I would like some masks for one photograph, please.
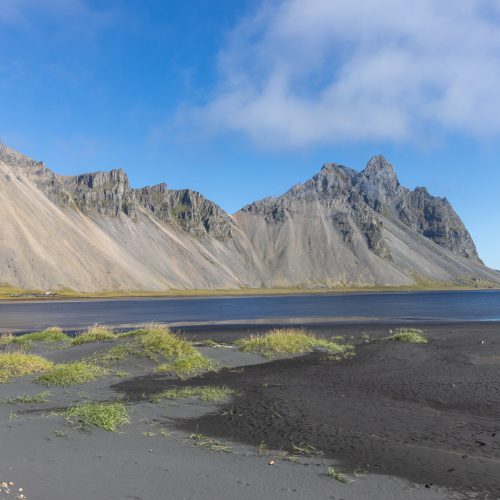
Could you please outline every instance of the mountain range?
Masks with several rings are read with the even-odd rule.
[[[126,173],[121,169],[70,176],[57,175],[43,164],[2,145],[0,149],[0,284],[24,289],[51,290],[69,289],[81,292],[112,291],[162,291],[172,289],[210,289],[375,286],[409,286],[420,283],[437,283],[458,285],[497,286],[500,282],[500,272],[487,268],[480,259],[471,236],[447,199],[433,196],[424,188],[409,189],[401,186],[392,166],[381,156],[374,156],[361,172],[333,163],[326,163],[317,175],[280,196],[254,202],[232,215],[193,190],[172,190],[165,184],[135,189],[130,186]]]

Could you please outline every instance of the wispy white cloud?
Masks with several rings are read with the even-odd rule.
[[[211,131],[233,131],[242,133],[261,145],[292,148],[313,144],[365,140],[409,141],[427,138],[429,131],[459,132],[474,136],[496,136],[500,134],[500,0],[417,0],[410,3],[399,0],[282,0],[264,2],[253,16],[243,19],[228,37],[226,45],[219,55],[219,83],[208,103],[190,110],[189,119]]]

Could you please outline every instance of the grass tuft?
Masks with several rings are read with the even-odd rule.
[[[154,359],[156,354],[168,359],[176,359],[192,355],[198,352],[188,341],[170,331],[165,325],[157,324],[153,324],[146,327],[144,333],[138,334],[138,343],[145,355]]]
[[[220,402],[226,400],[231,397],[237,395],[237,392],[227,387],[207,386],[201,386],[199,387],[192,387],[176,388],[158,393],[152,396],[151,401],[154,402],[158,402],[164,399],[180,399],[195,398],[209,402]]]
[[[168,327],[160,323],[149,323],[144,325],[137,329],[126,332],[120,333],[118,337],[123,338],[136,337],[148,334],[149,333],[162,332],[169,331]]]
[[[130,356],[145,358],[156,361],[162,358],[167,361],[156,368],[155,373],[174,373],[181,377],[189,376],[215,369],[216,365],[213,361],[204,356],[188,341],[182,337],[170,331],[168,327],[162,324],[151,323],[137,330],[120,334],[115,338],[124,339],[130,339],[113,347],[106,353],[96,354],[90,359],[94,362],[106,365],[122,361]]]
[[[132,348],[135,355],[148,358],[152,360],[157,360],[159,355],[170,362],[159,365],[155,370],[155,373],[174,373],[181,377],[195,375],[205,371],[214,370],[216,365],[213,361],[203,356],[192,344],[182,337],[171,332],[167,326],[160,324],[149,324],[140,329],[123,335],[129,337],[136,337],[136,348]]]
[[[72,345],[79,345],[87,343],[96,342],[107,342],[115,340],[117,337],[109,328],[102,326],[93,326],[95,327],[90,327],[87,331],[79,335],[72,340]]]
[[[212,451],[222,452],[229,453],[232,451],[231,447],[221,442],[214,439],[209,438],[201,434],[191,434],[188,439],[191,440],[193,445],[206,448]]]
[[[321,451],[317,449],[313,446],[308,444],[302,443],[301,442],[298,446],[292,443],[292,450],[295,455],[302,455],[311,457],[318,456],[322,455],[322,451]]]
[[[129,423],[129,418],[127,410],[124,404],[119,402],[107,403],[86,402],[69,408],[65,413],[66,420],[71,426],[87,429],[93,427],[100,428],[109,432],[115,432],[123,425]]]
[[[345,355],[352,353],[353,347],[348,344],[341,344],[335,341],[318,337],[303,329],[285,328],[272,330],[266,334],[254,335],[237,340],[236,343],[242,351],[256,353],[268,358],[272,358],[285,355],[290,356],[311,352],[316,348],[320,348],[330,353],[334,353]]]
[[[417,344],[424,344],[428,343],[428,339],[423,335],[423,331],[418,329],[399,329],[396,333],[388,337],[386,339],[402,342]]]
[[[35,373],[43,372],[52,368],[53,363],[42,357],[37,355],[28,354],[21,351],[13,351],[0,354],[0,383],[4,383],[9,381],[15,377],[20,377]]]
[[[121,343],[110,348],[107,352],[101,353],[95,353],[88,358],[93,362],[98,363],[106,365],[117,363],[124,360],[130,356],[143,357],[140,349],[130,344],[126,343]]]
[[[8,345],[13,343],[13,339],[15,338],[12,333],[3,333],[1,334],[0,335],[0,346],[3,345]]]
[[[343,483],[347,483],[347,479],[346,479],[345,475],[338,471],[332,466],[328,466],[327,469],[327,473],[329,477]]]
[[[52,396],[51,392],[45,391],[46,392],[39,393],[35,395],[24,394],[5,400],[6,403],[11,404],[34,404],[38,403],[39,404],[48,402],[48,398]]]
[[[208,371],[215,371],[217,366],[215,362],[210,359],[203,356],[198,351],[194,350],[194,353],[188,356],[182,357],[170,363],[161,364],[155,368],[154,372],[157,374],[169,374],[167,373],[175,374],[181,378],[196,375]]]
[[[70,339],[63,331],[63,330],[57,327],[51,327],[39,332],[30,333],[14,337],[12,343],[21,345],[26,347],[30,346],[32,342],[44,342],[48,343],[65,342],[69,341]]]
[[[35,382],[48,386],[67,386],[75,384],[81,384],[95,380],[109,373],[106,369],[91,363],[80,361],[75,362],[58,364],[51,369],[36,379]]]

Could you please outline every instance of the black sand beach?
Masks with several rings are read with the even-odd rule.
[[[438,484],[462,491],[477,491],[500,498],[500,328],[496,325],[449,325],[427,330],[431,341],[426,346],[378,340],[357,344],[355,357],[338,362],[329,361],[326,355],[319,353],[247,367],[240,373],[222,373],[207,375],[196,383],[225,384],[245,395],[216,413],[185,422],[183,428],[221,437],[292,451],[294,446],[306,443],[341,461],[348,470],[363,469],[372,472],[405,477],[412,481],[427,485]]]
[[[0,422],[0,481],[11,481],[22,488],[27,500],[98,499],[254,499],[399,499],[500,498],[500,323],[423,324],[429,344],[417,345],[384,340],[393,325],[341,325],[318,328],[318,335],[342,335],[355,345],[356,356],[337,361],[320,351],[296,358],[268,361],[256,355],[243,353],[231,347],[203,346],[204,339],[230,343],[247,332],[248,328],[221,331],[191,330],[187,333],[204,354],[218,361],[224,369],[186,380],[151,374],[153,366],[148,360],[130,359],[116,366],[116,373],[93,382],[66,388],[49,388],[52,395],[46,404],[8,404],[5,400],[20,394],[34,394],[45,390],[27,377],[1,385]],[[124,401],[129,410],[131,423],[115,434],[96,429],[83,431],[68,427],[59,411],[81,400]],[[152,404],[151,395],[170,388],[205,385],[227,386],[241,395],[220,405],[184,400]],[[108,350],[110,343],[94,343],[65,349],[38,347],[32,349],[57,362],[74,360]],[[191,435],[202,435],[228,446],[230,451],[218,452],[195,444]],[[331,479],[325,472],[330,464],[346,476],[346,484]],[[18,498],[13,494],[0,493],[0,498]]]

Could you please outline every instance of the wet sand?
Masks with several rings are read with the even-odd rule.
[[[256,355],[243,354],[229,347],[202,347],[203,352],[227,367],[218,372],[183,381],[170,377],[150,374],[153,366],[148,360],[129,360],[117,367],[128,373],[65,389],[51,389],[52,396],[47,404],[0,404],[0,481],[14,481],[30,500],[92,499],[219,499],[223,498],[304,499],[387,499],[500,498],[500,324],[493,323],[423,325],[430,342],[426,345],[412,345],[383,340],[389,327],[382,325],[341,325],[318,328],[318,334],[348,336],[356,346],[356,357],[339,362],[318,351],[298,358],[268,362]],[[113,400],[119,397],[127,403],[132,422],[115,435],[99,430],[84,432],[67,427],[62,416],[50,413],[81,400]],[[150,395],[174,386],[220,384],[237,390],[242,395],[218,406],[187,400],[151,404]],[[77,359],[111,347],[105,344],[88,344],[63,350],[50,348],[42,350],[48,358],[58,362]],[[0,385],[0,399],[40,392],[45,389],[26,378]],[[208,338],[229,343],[249,330],[245,327],[216,332],[207,329],[191,329],[187,334],[197,342]],[[201,433],[231,446],[231,452],[220,453],[192,445],[191,433]],[[344,484],[327,477],[326,468],[329,464],[345,474],[350,483]],[[311,456],[302,456],[297,448],[315,448]],[[299,454],[300,464],[285,459]],[[172,434],[160,435],[160,428]]]

